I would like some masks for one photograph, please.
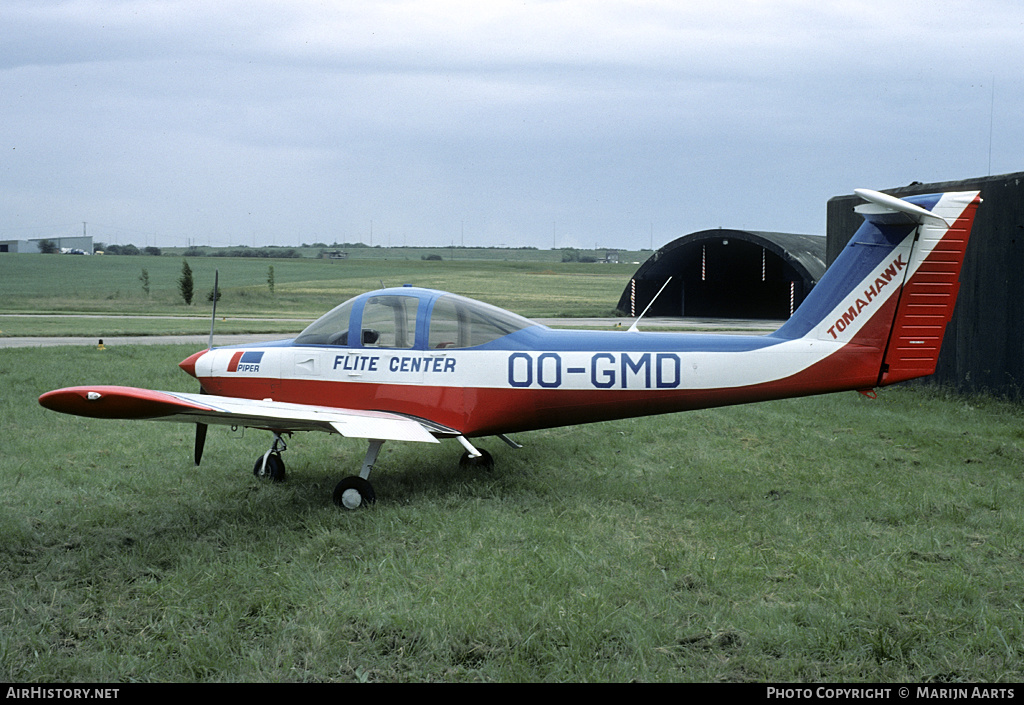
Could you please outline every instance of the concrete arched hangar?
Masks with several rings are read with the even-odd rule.
[[[646,316],[777,319],[787,319],[825,272],[826,238],[821,236],[725,229],[715,229],[696,232],[683,236],[664,246],[642,264],[624,290],[617,307],[623,315],[639,316],[657,295]],[[671,276],[663,292],[657,293]]]

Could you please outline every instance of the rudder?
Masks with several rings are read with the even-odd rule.
[[[912,251],[906,279],[902,287],[877,383],[881,386],[934,374],[946,327],[952,317],[959,289],[959,278],[977,208],[981,201],[978,191],[941,193],[930,210],[931,217],[919,216],[919,227]],[[935,198],[931,196],[906,199],[901,202]]]

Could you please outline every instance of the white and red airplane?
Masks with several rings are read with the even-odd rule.
[[[869,190],[855,191],[868,202],[856,208],[866,221],[790,319],[775,332],[764,336],[644,332],[555,330],[485,303],[440,291],[411,287],[389,288],[362,294],[333,309],[292,339],[247,346],[209,348],[182,360],[180,367],[201,382],[199,395],[119,386],[81,386],[47,392],[38,399],[45,408],[88,417],[177,421],[197,424],[195,463],[200,461],[208,423],[264,429],[274,433],[273,446],[257,460],[253,473],[277,481],[284,479],[283,436],[298,431],[322,431],[370,440],[360,472],[339,482],[332,497],[339,506],[353,508],[376,501],[368,478],[385,440],[432,442],[453,437],[465,448],[462,463],[490,466],[494,461],[468,439],[493,435],[518,448],[507,434],[544,428],[848,390],[867,391],[934,372],[944,332],[955,306],[960,271],[979,198],[979,191],[897,198]]]

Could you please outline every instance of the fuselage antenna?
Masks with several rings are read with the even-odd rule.
[[[671,275],[658,291],[647,306],[640,315],[634,322],[628,330],[628,332],[634,332],[638,331],[638,325],[640,321],[670,282],[672,278]]]

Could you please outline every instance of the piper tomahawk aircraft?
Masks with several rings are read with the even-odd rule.
[[[980,192],[943,193],[900,199],[873,191],[856,190],[866,202],[856,208],[866,221],[791,318],[775,332],[764,336],[717,334],[638,332],[555,330],[490,305],[445,292],[411,287],[388,288],[359,295],[325,314],[293,339],[246,346],[209,348],[184,359],[179,366],[200,381],[199,395],[119,386],[79,386],[44,393],[38,401],[49,409],[88,417],[177,421],[197,424],[195,462],[199,465],[208,423],[264,429],[273,433],[273,446],[256,461],[254,474],[278,481],[284,479],[283,436],[298,431],[322,431],[370,440],[360,472],[338,483],[333,502],[350,509],[376,501],[368,478],[385,440],[431,442],[453,437],[464,447],[463,464],[491,466],[492,458],[468,439],[493,435],[518,448],[506,434],[544,428],[847,390],[863,391],[934,373],[945,328],[954,310],[960,272]]]

